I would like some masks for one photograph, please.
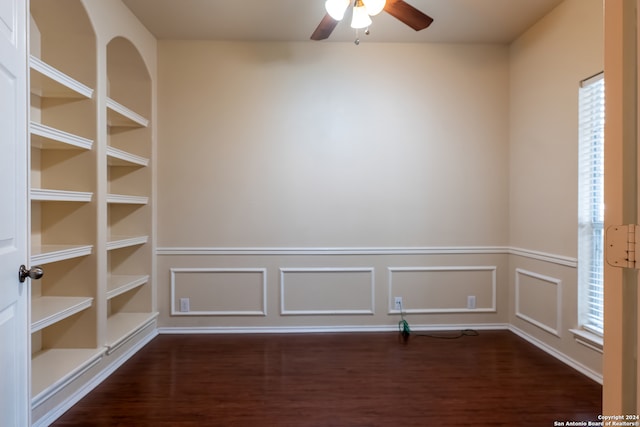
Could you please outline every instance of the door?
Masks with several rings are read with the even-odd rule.
[[[640,56],[637,8],[640,0],[606,0],[604,14],[605,112],[605,227],[624,224],[638,224],[640,219],[640,190],[638,179],[639,162],[638,121],[638,68]],[[604,281],[604,341],[603,364],[603,415],[636,416],[640,410],[640,361],[637,357],[640,342],[638,321],[640,320],[639,303],[640,276],[637,269],[614,267],[605,264]],[[636,253],[636,268],[639,264]]]
[[[28,281],[20,283],[18,276],[19,267],[26,262],[28,256],[27,239],[28,234],[27,187],[27,76],[26,20],[27,0],[0,0],[0,376],[0,426],[28,426],[30,422],[29,360]]]

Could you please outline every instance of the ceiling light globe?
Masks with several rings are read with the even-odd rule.
[[[350,3],[350,0],[326,0],[325,4],[325,8],[328,14],[334,19],[338,21],[342,20],[344,16],[346,10]]]
[[[359,1],[360,5],[358,5],[353,8],[353,12],[351,26],[352,28],[357,29],[365,28],[371,25],[372,22],[369,15],[366,7]]]
[[[370,16],[374,16],[380,13],[384,8],[386,4],[386,0],[363,0],[364,3],[366,7],[367,11]]]

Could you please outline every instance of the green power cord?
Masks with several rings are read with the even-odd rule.
[[[400,320],[398,325],[399,327],[399,331],[405,341],[409,338],[411,332],[410,329],[408,322],[404,319],[404,314],[401,310],[401,320]]]
[[[422,334],[418,333],[416,336],[426,337],[430,338],[447,339],[456,339],[467,336],[478,336],[479,334],[476,330],[470,329],[465,329],[460,331],[458,335],[444,335]],[[407,342],[411,334],[409,323],[405,320],[404,316],[404,312],[400,309],[401,319],[398,324],[399,331],[404,341]]]

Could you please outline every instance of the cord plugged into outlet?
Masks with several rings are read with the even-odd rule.
[[[400,313],[401,319],[398,323],[399,335],[399,339],[401,339],[404,344],[407,344],[412,333],[408,322],[404,316],[403,302],[402,297],[398,296],[394,297],[394,309]],[[414,337],[424,337],[438,339],[458,339],[463,337],[478,336],[479,334],[476,330],[470,329],[465,329],[456,334],[440,334],[418,333],[413,333]],[[469,295],[467,298],[467,305],[468,309],[476,309],[476,295]]]
[[[403,303],[402,298],[403,297],[398,296],[394,297],[394,304],[395,310],[400,311],[402,311],[403,307]]]
[[[401,318],[398,324],[400,334],[405,344],[409,338],[411,331],[408,322],[404,319],[403,304],[403,299],[399,295],[394,298],[394,307],[396,311],[400,312]]]

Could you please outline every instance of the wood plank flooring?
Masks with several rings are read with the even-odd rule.
[[[412,335],[405,344],[397,333],[246,335],[160,335],[52,425],[59,426],[340,426],[553,426],[555,422],[596,420],[601,411],[602,387],[509,331],[482,331],[476,336],[464,336],[458,339],[438,339]]]

